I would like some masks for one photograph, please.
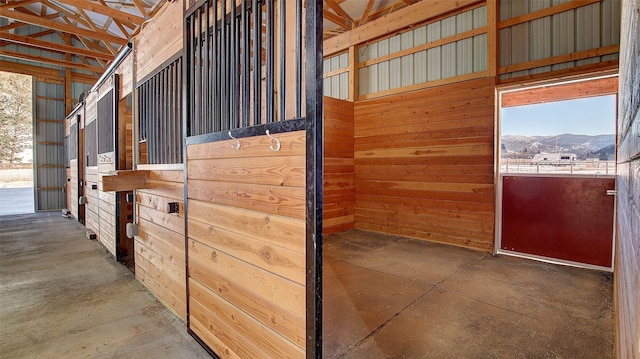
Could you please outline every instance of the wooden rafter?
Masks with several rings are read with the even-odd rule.
[[[114,56],[112,54],[79,48],[74,46],[50,42],[37,39],[38,38],[21,36],[7,33],[2,33],[2,39],[9,43],[18,44],[34,48],[63,53],[69,53],[86,56],[98,59],[109,60],[113,60]]]
[[[142,1],[138,0],[132,0],[134,5],[135,5],[139,12],[144,15],[145,19],[149,17],[149,15],[146,8],[144,3]]]
[[[70,5],[77,7],[75,8],[96,12],[114,19],[122,20],[139,25],[143,23],[146,20],[144,18],[139,16],[111,8],[111,7],[96,3],[91,1],[85,0],[56,0],[56,1]]]
[[[348,13],[334,0],[325,0],[325,3],[338,15],[348,21],[353,25],[354,25],[354,21]]]
[[[56,21],[22,13],[14,10],[10,10],[6,11],[2,11],[2,16],[11,19],[42,27],[49,28],[72,34],[76,34],[90,38],[92,38],[107,42],[115,43],[121,45],[127,44],[127,39],[115,36],[107,33],[95,31],[78,27],[73,25],[62,23]]]
[[[25,0],[21,1],[13,1],[0,5],[0,10],[3,9],[9,9],[19,7],[23,7],[30,4],[42,1],[40,0]]]
[[[325,9],[323,13],[324,18],[342,27],[347,30],[350,30],[352,27],[352,23],[351,23],[346,19],[329,11]]]
[[[19,52],[11,51],[0,49],[0,56],[4,56],[8,58],[12,58],[21,60],[25,60],[35,62],[54,65],[71,68],[86,70],[97,73],[101,73],[104,69],[98,66],[93,66],[75,62],[63,60],[54,59],[40,56],[36,56],[23,53]]]
[[[375,2],[375,0],[369,0],[363,14],[361,19],[359,23],[359,26],[361,26],[367,23],[369,17],[373,6]]]

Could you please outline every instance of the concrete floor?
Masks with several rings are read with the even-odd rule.
[[[559,266],[510,257],[496,257],[473,251],[399,237],[355,230],[325,237],[324,274],[324,358],[613,358],[613,329],[612,276],[606,273]],[[127,269],[113,260],[98,243],[85,239],[82,226],[54,212],[0,217],[0,358],[208,358],[207,354],[186,332],[185,326],[148,293]]]
[[[75,221],[63,218],[59,212],[0,217],[0,358],[209,358],[208,354],[187,334],[185,326],[147,291],[124,266],[115,262],[96,241],[86,240],[83,228]]]
[[[394,236],[354,230],[326,237],[324,244],[324,287],[323,350],[325,358],[588,358],[606,359],[614,357],[614,318],[611,274],[588,270],[560,266],[505,256],[494,257],[484,253]]]

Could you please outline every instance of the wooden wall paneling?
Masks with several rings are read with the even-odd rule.
[[[354,116],[355,227],[431,240],[488,251],[493,250],[495,197],[493,168],[495,78],[486,78],[355,103]]]
[[[118,249],[116,225],[116,192],[102,192],[102,176],[107,175],[116,170],[115,157],[115,152],[98,154],[98,171],[97,173],[99,181],[97,194],[99,202],[98,206],[99,226],[98,239],[109,251],[115,257],[119,256]]]
[[[147,23],[137,36],[134,38],[136,55],[136,79],[142,79],[154,71],[175,54],[182,51],[183,43],[183,0],[171,2],[166,2],[153,19]]]
[[[119,92],[119,100],[125,99],[128,96],[132,94],[133,88],[133,52],[129,52],[129,53],[120,63],[114,71],[114,73],[120,75]]]
[[[354,165],[354,106],[353,102],[339,100],[334,98],[324,97],[324,148],[323,215],[323,233],[328,234],[347,230],[354,227],[355,217],[355,188]]]
[[[615,258],[614,272],[616,321],[616,346],[617,358],[640,359],[640,153],[640,20],[638,16],[640,9],[640,1],[623,1],[622,16],[618,113],[617,142],[617,218]]]
[[[188,255],[191,329],[221,356],[228,357],[304,357],[305,343],[306,298],[305,293],[305,132],[275,134],[281,141],[281,151],[275,152],[268,149],[272,142],[267,136],[242,138],[240,150],[230,149],[231,140],[187,146],[189,214],[188,222],[189,244]]]
[[[186,288],[184,212],[184,172],[180,170],[165,171],[161,170],[149,170],[147,176],[152,188],[136,190],[137,221],[139,230],[134,243],[136,277],[174,313],[182,320],[186,320]],[[179,213],[167,214],[167,205],[171,202],[179,202]]]
[[[92,231],[97,235],[99,234],[99,198],[97,186],[98,186],[98,170],[96,165],[92,167],[86,167],[85,178],[84,195],[86,199],[85,212],[86,219],[85,224],[86,228]],[[96,189],[92,188],[96,185]]]
[[[506,92],[501,95],[501,108],[509,107],[544,103],[556,101],[561,101],[618,94],[618,77],[607,77],[599,79],[552,86],[537,87],[532,89],[514,92]]]
[[[78,177],[77,173],[78,167],[78,160],[70,160],[70,167],[68,177],[71,181],[68,181],[69,185],[69,198],[68,203],[70,212],[73,217],[77,220],[79,219],[78,204]]]

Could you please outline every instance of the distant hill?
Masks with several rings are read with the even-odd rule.
[[[586,135],[563,134],[555,136],[531,136],[505,135],[501,137],[502,157],[532,158],[536,153],[575,153],[579,159],[594,158],[598,158],[602,160],[611,160],[615,159],[615,135],[611,134],[590,136]]]

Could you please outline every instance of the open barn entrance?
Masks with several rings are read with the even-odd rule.
[[[617,77],[606,77],[502,92],[500,96],[499,147],[499,182],[497,252],[568,264],[608,270],[612,268],[612,255],[615,190],[615,119],[617,95]]]
[[[33,117],[32,112],[33,93],[32,88],[33,78],[30,76],[5,72],[0,71],[0,102],[2,106],[0,110],[0,200],[2,204],[0,208],[0,215],[6,215],[28,213],[34,213],[34,202],[32,130]]]

